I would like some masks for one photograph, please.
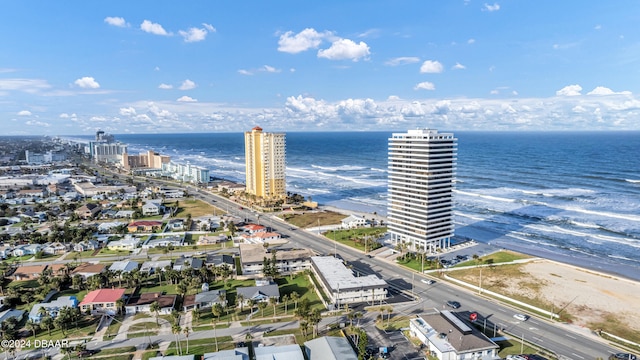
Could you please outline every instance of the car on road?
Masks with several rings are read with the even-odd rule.
[[[635,355],[628,353],[617,353],[610,355],[608,359],[611,360],[637,360],[637,358]]]
[[[450,300],[451,301],[447,301],[446,305],[452,308],[457,309],[461,307],[461,304],[459,302]]]
[[[435,283],[435,281],[430,279],[421,279],[421,282],[426,283],[424,284],[430,285]]]
[[[97,353],[97,351],[96,350],[92,350],[84,349],[86,350],[82,350],[78,351],[76,355],[80,358],[89,357]]]
[[[525,321],[529,319],[529,316],[524,314],[514,314],[513,317],[518,320],[523,321]]]

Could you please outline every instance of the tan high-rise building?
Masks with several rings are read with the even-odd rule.
[[[265,199],[274,199],[286,197],[286,182],[285,173],[286,167],[285,144],[285,133],[264,133],[260,127],[256,126],[250,131],[245,132],[246,187],[247,193],[252,194]]]

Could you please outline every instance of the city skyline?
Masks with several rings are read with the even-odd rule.
[[[100,129],[116,134],[145,133],[241,132],[258,124],[273,131],[399,130],[430,127],[445,131],[480,130],[640,130],[638,70],[640,37],[635,30],[640,4],[630,1],[607,3],[550,2],[478,1],[465,0],[441,3],[374,1],[362,3],[329,1],[317,4],[238,2],[211,3],[202,1],[182,3],[123,2],[58,4],[41,1],[5,3],[0,29],[7,35],[0,47],[0,120],[4,126],[3,135],[89,135]]]

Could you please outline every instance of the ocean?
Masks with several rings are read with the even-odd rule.
[[[456,209],[455,213],[456,235],[527,252],[572,260],[571,262],[640,279],[640,132],[455,132],[458,142],[457,179],[455,195]],[[287,170],[287,191],[304,195],[319,203],[356,211],[386,214],[387,140],[392,132],[289,132],[286,136]],[[116,139],[129,145],[129,153],[154,150],[171,156],[173,161],[190,163],[208,168],[212,176],[244,182],[244,138],[242,133],[218,133],[214,134],[172,134],[116,135]]]

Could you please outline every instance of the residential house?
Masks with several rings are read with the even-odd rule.
[[[55,255],[60,255],[64,254],[69,250],[69,246],[65,244],[58,242],[52,242],[54,243],[47,244],[42,248],[42,252],[46,254]]]
[[[239,347],[234,349],[228,350],[221,350],[217,352],[204,353],[202,360],[250,360],[249,350],[248,347]]]
[[[126,224],[122,222],[115,221],[113,222],[104,222],[99,224],[98,227],[98,232],[104,233],[111,232],[112,232],[113,229]]]
[[[241,227],[242,232],[249,234],[255,234],[259,232],[265,232],[267,231],[266,227],[261,225],[255,224],[248,224],[246,225]]]
[[[125,235],[123,239],[111,241],[107,244],[107,249],[111,250],[134,251],[138,246],[140,239],[134,236],[129,235]]]
[[[150,360],[193,360],[195,359],[195,355],[172,355],[168,356],[162,356],[152,357],[148,359]]]
[[[130,222],[127,228],[130,233],[141,232],[151,232],[162,227],[162,221],[153,221],[144,220],[140,221]]]
[[[358,356],[348,341],[346,337],[324,336],[308,341],[304,343],[306,358],[310,360],[358,360]]]
[[[157,201],[149,200],[142,207],[142,212],[144,216],[152,216],[159,215],[161,214],[163,210],[163,206],[161,204],[161,200]]]
[[[39,324],[43,316],[40,311],[41,308],[44,308],[49,316],[56,318],[59,312],[63,307],[67,307],[74,308],[78,306],[78,301],[75,296],[62,296],[55,300],[50,302],[44,303],[39,303],[34,305],[29,313],[29,319]]]
[[[479,330],[454,313],[446,310],[437,313],[425,314],[410,319],[410,324],[409,328],[411,336],[417,338],[424,346],[427,353],[437,359],[449,359],[453,360],[474,359],[490,360],[497,359],[501,359],[498,355],[499,346],[487,337]]]
[[[365,218],[360,216],[354,215],[349,215],[349,216],[341,220],[341,224],[342,228],[347,229],[357,228],[365,226],[367,222]]]
[[[8,277],[16,281],[22,281],[33,280],[39,278],[47,267],[47,265],[22,265],[17,267],[15,271]]]
[[[100,205],[92,203],[87,203],[74,211],[75,214],[79,217],[83,219],[88,219],[94,217],[95,215],[101,211],[101,209]]]
[[[19,322],[22,320],[26,311],[22,310],[12,309],[8,309],[1,312],[0,313],[0,324],[9,319],[14,318]]]
[[[43,189],[22,189],[24,190],[19,190],[17,194],[17,197],[22,198],[41,198],[45,197],[45,190]]]
[[[113,216],[116,218],[129,218],[129,219],[133,217],[134,211],[132,210],[120,210]]]
[[[80,303],[79,306],[83,313],[89,311],[93,314],[105,314],[113,315],[117,313],[117,302],[119,299],[123,299],[125,293],[125,289],[119,288],[114,289],[100,289],[89,292]]]
[[[220,243],[226,242],[228,239],[226,235],[221,234],[219,235],[210,236],[204,235],[202,236],[197,240],[196,245],[212,245]]]
[[[306,270],[311,268],[310,258],[314,255],[313,251],[309,249],[295,249],[291,250],[280,250],[276,251],[276,266],[279,273],[284,274]],[[272,255],[260,244],[240,244],[240,256],[243,275],[261,275],[264,265],[264,257],[271,259]]]
[[[168,221],[167,226],[167,230],[172,231],[180,231],[184,230],[185,225],[184,220],[180,219],[172,219]]]
[[[83,240],[74,245],[73,250],[77,252],[87,251],[91,250],[95,250],[99,248],[99,245],[97,241],[92,239],[88,239],[90,240]]]
[[[255,360],[304,360],[304,356],[300,346],[297,344],[293,344],[291,345],[276,345],[270,346],[254,347]]]
[[[172,262],[171,264],[171,260],[157,260],[155,261],[147,261],[143,263],[140,269],[140,272],[144,272],[150,274],[156,273],[158,271],[164,271],[168,268],[171,268]]]
[[[0,258],[5,259],[8,257],[13,255],[13,251],[14,247],[12,245],[8,244],[4,244],[0,245]]]
[[[13,251],[13,255],[16,256],[34,255],[41,250],[43,246],[40,244],[30,244],[26,245],[22,245],[16,246]]]
[[[247,287],[240,287],[236,288],[237,294],[242,296],[244,300],[244,305],[247,305],[249,300],[253,300],[255,303],[260,302],[268,302],[270,298],[274,298],[279,301],[280,295],[279,289],[277,284],[270,284],[266,285]]]
[[[122,260],[124,261],[116,261],[109,267],[109,271],[114,272],[127,273],[138,269],[138,262],[134,261]]]
[[[196,309],[211,308],[216,304],[220,304],[224,307],[227,303],[226,297],[224,301],[220,298],[226,296],[226,290],[209,290],[193,295],[186,295],[183,302],[183,308],[185,312],[192,309]]]
[[[184,245],[184,235],[180,236],[171,236],[157,237],[153,237],[148,240],[142,246],[143,249],[146,249],[158,247],[168,247],[166,246],[180,247]]]
[[[235,261],[232,255],[225,254],[207,254],[205,261],[206,266],[220,267],[226,265],[231,269],[235,269]]]
[[[159,303],[160,309],[159,314],[167,315],[171,313],[174,309],[177,297],[177,295],[164,295],[160,292],[154,292],[152,293],[143,293],[136,297],[131,298],[126,305],[125,308],[127,314],[135,314],[139,312],[154,314],[151,310],[151,304],[155,302]]]
[[[257,232],[252,234],[240,234],[239,236],[243,239],[245,243],[263,244],[267,243],[271,244],[276,243],[281,241],[281,236],[279,233],[271,232]]]
[[[102,273],[106,271],[106,266],[102,264],[96,263],[97,264],[91,263],[83,263],[78,266],[71,272],[71,276],[79,275],[86,279],[92,276]]]
[[[180,271],[184,269],[189,267],[196,270],[200,269],[203,265],[203,263],[204,263],[202,259],[189,257],[185,257],[181,255],[181,256],[176,259],[173,266],[173,270]]]

